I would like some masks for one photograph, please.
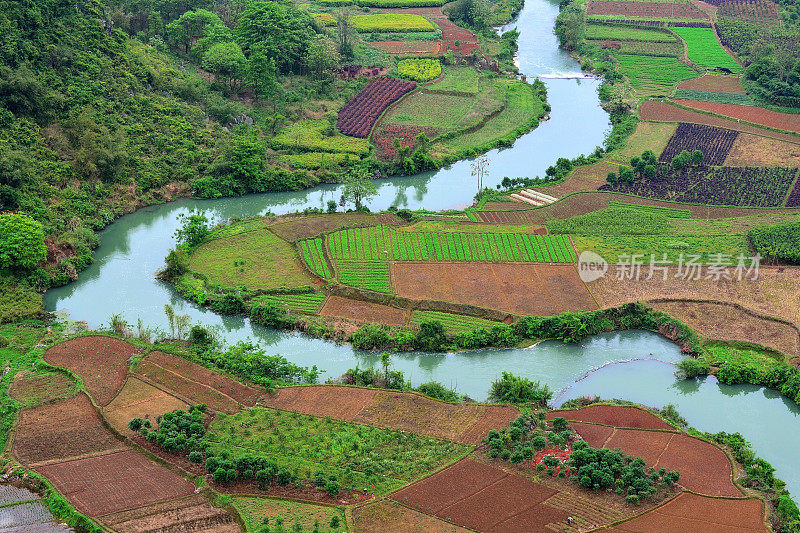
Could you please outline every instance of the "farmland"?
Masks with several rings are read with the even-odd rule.
[[[632,41],[655,42],[672,43],[677,42],[676,37],[662,29],[647,29],[634,27],[620,26],[615,26],[604,24],[596,24],[589,23],[586,27],[586,39],[603,41],[604,40]]]
[[[279,149],[338,153],[337,152],[359,155],[366,155],[369,151],[369,144],[362,139],[345,136],[349,133],[343,131],[344,135],[324,135],[332,126],[327,120],[307,120],[298,122],[284,129],[270,141],[273,146]]]
[[[615,54],[619,62],[619,71],[629,78],[634,89],[647,92],[666,92],[677,83],[683,80],[696,77],[697,73],[690,67],[674,58],[620,54]]]
[[[253,299],[254,304],[269,304],[276,305],[281,308],[308,314],[314,314],[320,309],[325,299],[324,294],[312,293],[302,293],[298,294],[261,295]]]
[[[463,331],[470,331],[479,328],[491,329],[492,326],[497,325],[497,323],[492,321],[463,315],[456,315],[449,313],[433,311],[413,311],[411,318],[411,323],[417,326],[424,322],[437,321],[441,322],[444,327],[447,331],[455,333]]]
[[[414,82],[406,81],[393,78],[380,78],[369,83],[352,99],[340,110],[337,122],[337,128],[344,134],[363,139],[367,137],[375,122],[385,109],[405,94],[417,87]]]
[[[800,134],[800,115],[796,114],[783,113],[753,106],[711,102],[695,101],[676,99],[676,103],[700,110],[768,127]]]
[[[323,248],[323,240],[319,238],[300,241],[299,245],[302,259],[312,272],[324,279],[330,278],[331,274],[330,270],[325,259]]]
[[[339,274],[339,280],[343,283],[357,287],[380,292],[391,293],[392,291],[389,279],[389,267],[387,261],[373,260],[350,260],[340,259],[336,263]]]
[[[327,532],[340,531],[338,527],[334,528],[330,526],[333,517],[338,516],[341,522],[344,523],[344,514],[336,507],[315,505],[287,500],[253,497],[238,496],[233,499],[233,504],[244,520],[247,531],[257,531],[265,524],[284,524],[286,528],[296,528],[295,524],[299,524],[303,531],[316,529],[321,532]]]
[[[716,68],[725,68],[735,73],[742,71],[742,66],[733,59],[720,45],[712,28],[669,27],[676,33],[687,43],[689,60],[703,67]]]
[[[420,15],[412,14],[378,14],[356,15],[352,17],[352,23],[354,28],[360,32],[418,32],[433,31],[434,27],[430,22]]]
[[[608,0],[590,0],[587,11],[589,15],[616,16],[633,19],[637,18],[652,19],[685,19],[708,20],[708,15],[691,3],[681,2],[655,2]]]
[[[329,296],[325,304],[319,312],[321,316],[330,317],[336,317],[360,323],[379,323],[394,326],[404,326],[408,319],[408,311],[406,310],[374,303],[349,299],[336,296]]]
[[[697,150],[703,151],[703,164],[718,166],[723,164],[738,136],[738,132],[700,125],[681,123],[663,151],[659,157],[659,161],[667,163],[684,150],[692,151]]]

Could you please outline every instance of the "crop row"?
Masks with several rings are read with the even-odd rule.
[[[302,240],[298,243],[302,258],[310,270],[324,279],[328,279],[332,276],[324,256],[323,247],[323,242],[321,238]]]
[[[387,262],[378,260],[370,261],[360,261],[338,260],[336,263],[339,273],[339,280],[343,283],[361,288],[380,292],[391,293],[391,285],[389,279],[389,268]]]
[[[409,7],[439,7],[445,4],[445,0],[317,0],[319,4],[331,6],[357,5],[363,7],[394,8]]]
[[[640,180],[630,184],[620,183],[603,185],[600,189],[610,191],[626,193],[648,198],[698,204],[759,207],[778,207],[784,205],[784,200],[797,175],[797,169],[776,167],[771,168],[757,167],[687,167],[677,170],[668,165],[660,165],[656,178]]]
[[[740,132],[703,125],[680,123],[678,127],[661,154],[659,160],[665,163],[669,162],[684,150],[692,151],[701,150],[704,156],[702,164],[718,166],[723,164]]]
[[[375,122],[387,107],[417,86],[414,82],[391,78],[381,78],[371,81],[340,110],[337,122],[338,129],[344,134],[359,138],[366,138]]]
[[[755,106],[756,104],[752,97],[746,94],[741,94],[685,89],[677,89],[673,96],[675,98],[700,101],[704,101],[729,104]]]
[[[587,11],[589,15],[616,15],[628,17],[676,19],[691,19],[704,20],[708,19],[708,15],[691,3],[625,1],[613,0],[593,0],[589,3]]]
[[[341,260],[456,261],[529,262],[576,262],[576,256],[567,237],[559,235],[504,234],[480,233],[411,232],[385,227],[345,229],[328,236],[328,247],[334,260]]]
[[[625,40],[655,42],[676,42],[677,40],[674,35],[663,30],[652,29],[645,29],[620,25],[612,25],[591,23],[586,25],[586,33],[585,38],[589,40]]]
[[[683,54],[683,45],[677,41],[673,42],[656,42],[634,41],[620,41],[617,49],[620,53],[633,55],[658,57],[677,58]]]
[[[325,298],[325,294],[309,293],[291,294],[261,295],[254,299],[254,303],[265,304],[272,304],[284,309],[286,309],[307,314],[315,314],[320,310],[324,302]]]
[[[357,15],[353,16],[351,21],[354,29],[360,32],[430,32],[435,30],[435,26],[421,15],[412,14],[378,13],[374,14]]]
[[[418,327],[424,322],[439,321],[448,332],[455,333],[466,331],[471,331],[480,328],[490,329],[499,323],[480,318],[436,311],[422,311],[416,310],[412,312],[411,320],[411,324]]]
[[[694,28],[671,26],[670,28],[682,38],[687,44],[688,51],[687,53],[688,59],[698,65],[713,68],[724,68],[734,72],[739,72],[744,68],[727,53],[717,40],[714,30],[710,28]]]
[[[684,80],[696,77],[697,73],[692,69],[682,62],[674,58],[641,56],[637,55],[616,54],[619,64],[619,71],[629,78],[634,88],[640,88],[656,86],[667,89]]]
[[[629,203],[613,200],[609,202],[609,208],[622,208],[639,212],[654,213],[665,215],[669,218],[682,219],[691,219],[692,215],[691,210],[687,209],[676,208],[660,206],[654,206]]]

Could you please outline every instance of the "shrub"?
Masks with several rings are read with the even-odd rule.
[[[199,451],[192,451],[188,456],[189,461],[193,463],[200,464],[203,460],[203,453]]]
[[[426,395],[436,399],[452,402],[458,402],[461,398],[454,390],[446,388],[443,384],[435,381],[424,383],[418,386],[416,390]]]
[[[44,233],[42,224],[25,214],[6,213],[8,214],[0,214],[0,270],[23,269],[30,269],[47,257],[47,249],[44,243]]]
[[[490,389],[489,397],[490,401],[512,403],[516,404],[521,403],[531,403],[538,406],[545,406],[552,397],[553,393],[547,385],[543,385],[538,381],[532,381],[526,378],[517,376],[507,372],[503,372],[501,378],[493,382]]]
[[[800,222],[789,222],[765,226],[752,229],[748,235],[750,241],[757,252],[767,260],[773,262],[785,262],[793,264],[800,264]]]
[[[683,376],[687,379],[692,379],[698,376],[708,374],[710,369],[708,363],[694,358],[685,358],[678,363],[677,367]]]
[[[336,479],[332,478],[326,482],[325,486],[325,490],[330,496],[335,497],[339,495],[340,489],[340,484]]]
[[[143,422],[144,421],[140,418],[133,418],[128,424],[129,429],[133,431],[138,431],[142,428]]]

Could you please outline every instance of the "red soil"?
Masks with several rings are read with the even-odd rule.
[[[136,376],[145,381],[174,394],[175,396],[192,404],[204,403],[211,409],[228,413],[238,412],[240,408],[238,402],[217,390],[186,378],[145,359],[140,362],[136,369]]]
[[[800,114],[794,114],[782,113],[758,107],[732,104],[676,99],[676,103],[697,109],[710,112],[728,117],[783,130],[800,133]]]
[[[263,403],[265,406],[290,411],[294,411],[322,417],[329,416],[333,418],[350,421],[372,400],[377,391],[356,387],[328,386],[299,386],[278,389],[275,393],[267,397]]]
[[[442,41],[438,40],[405,40],[403,41],[374,41],[369,43],[372,47],[380,49],[389,54],[396,55],[441,55]]]
[[[570,425],[589,445],[596,448],[603,446],[614,431],[612,427],[576,422],[571,422]]]
[[[143,506],[152,503],[194,493],[195,486],[167,468],[153,463],[135,451],[129,450],[95,457],[52,464],[37,468],[39,472],[53,482],[57,489],[81,512],[91,516],[97,516]]]
[[[121,340],[105,336],[90,336],[77,338],[56,345],[45,352],[44,359],[52,365],[68,368],[77,374],[83,381],[86,390],[97,404],[103,406],[108,404],[121,387],[128,369],[128,361],[137,351],[134,346]]]
[[[680,89],[697,90],[715,92],[739,94],[747,94],[741,84],[739,77],[731,76],[726,76],[707,74],[701,77],[683,81],[676,87]]]
[[[468,444],[479,444],[491,429],[500,429],[509,425],[509,423],[519,416],[519,410],[515,407],[508,405],[487,405],[483,407],[483,413],[479,420],[467,429],[457,441]]]
[[[207,368],[189,361],[180,357],[160,352],[153,352],[145,359],[151,362],[193,381],[201,383],[221,392],[246,406],[252,406],[267,393],[254,387],[247,386],[226,376],[220,374]]]
[[[636,430],[617,429],[606,443],[605,447],[611,449],[622,448],[627,454],[643,458],[648,465],[653,466],[657,464],[659,458],[671,440],[675,437],[675,433],[659,432],[648,432]]]
[[[22,464],[30,465],[125,449],[124,445],[102,425],[102,420],[84,393],[67,400],[31,409],[21,411],[13,442],[13,453]]]
[[[682,493],[670,502],[650,512],[606,530],[610,533],[630,532],[634,533],[672,533],[678,531],[697,533],[730,533],[763,532],[769,531],[763,522],[764,511],[762,501],[755,499],[737,500],[710,498],[688,493]]]
[[[794,143],[800,143],[800,137],[790,134],[771,131],[753,125],[745,124],[719,116],[715,116],[680,108],[665,102],[657,101],[646,101],[641,104],[639,108],[640,119],[664,122],[683,122],[709,125],[762,136]]]
[[[362,323],[379,323],[394,326],[404,326],[410,317],[410,311],[406,309],[400,309],[385,305],[346,298],[332,295],[328,297],[319,313],[321,316],[336,317]]]
[[[594,0],[589,3],[587,11],[589,15],[617,15],[626,17],[655,18],[687,19],[708,20],[710,16],[690,3],[650,2],[603,0]]]
[[[139,508],[103,516],[101,522],[114,531],[121,533],[143,533],[147,531],[163,531],[169,528],[185,532],[200,531],[216,533],[232,533],[241,531],[240,527],[233,516],[224,509],[212,506],[206,498],[200,495],[190,496],[153,504]]]
[[[535,216],[528,210],[517,209],[509,211],[478,211],[474,214],[483,222],[498,224],[526,224],[538,221],[539,217]],[[536,228],[534,231],[535,234],[547,234],[546,228]]]
[[[597,305],[581,280],[574,265],[566,264],[503,263],[437,262],[397,262],[391,264],[391,280],[398,296],[420,300],[426,299],[466,304],[499,310],[520,315],[548,316],[565,312],[597,309]]]
[[[673,430],[674,428],[655,415],[643,409],[626,406],[592,405],[573,410],[557,411],[548,412],[547,417],[548,421],[556,417],[563,417],[571,421],[578,421],[620,427],[642,429],[658,429]]]

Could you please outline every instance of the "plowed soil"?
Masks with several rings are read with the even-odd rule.
[[[520,413],[518,409],[512,406],[506,405],[487,405],[483,407],[483,414],[474,425],[468,428],[462,435],[459,442],[470,444],[477,444],[484,438],[490,430],[503,428],[508,426],[510,422],[518,417]]]
[[[326,386],[299,386],[278,389],[275,393],[267,397],[263,403],[268,407],[323,417],[328,416],[342,420],[351,421],[364,407],[370,403],[377,391],[358,387]]]
[[[142,360],[136,368],[136,375],[144,380],[161,388],[193,404],[205,403],[211,409],[228,413],[234,413],[240,410],[238,402],[217,390],[177,374],[147,360]]]
[[[626,17],[634,17],[650,19],[655,18],[686,19],[708,20],[709,16],[691,3],[651,2],[622,1],[610,0],[592,0],[588,6],[587,12],[591,15],[616,15]]]
[[[103,406],[109,403],[122,385],[128,369],[128,360],[136,353],[136,349],[133,345],[115,338],[103,336],[89,336],[76,338],[56,345],[45,352],[44,359],[52,365],[67,368],[76,373],[83,381],[86,390],[97,404]]]
[[[758,499],[738,500],[718,499],[705,497],[688,493],[683,493],[663,506],[630,521],[621,524],[606,531],[612,532],[651,533],[672,533],[678,531],[697,533],[743,533],[768,532],[763,520],[764,513],[763,504]]]
[[[391,214],[382,214],[376,215],[365,213],[340,213],[332,215],[288,216],[280,218],[268,226],[274,233],[285,240],[293,241],[315,237],[338,229],[345,228],[400,225],[405,223],[402,220]]]
[[[495,224],[508,224],[512,225],[521,224],[526,224],[535,219],[531,212],[527,210],[517,209],[518,210],[500,211],[476,211],[475,214],[480,221]],[[534,229],[533,233],[540,234],[546,234],[546,229],[542,227]]]
[[[563,417],[569,420],[607,425],[617,427],[644,429],[656,429],[673,430],[674,428],[655,415],[643,409],[626,406],[592,405],[573,410],[557,411],[551,411],[547,413],[547,420],[557,417]]]
[[[410,316],[410,311],[389,306],[331,295],[326,300],[324,305],[318,314],[322,316],[336,317],[362,323],[379,323],[394,326],[401,326],[407,323]]]
[[[40,405],[62,400],[74,396],[77,392],[76,382],[64,373],[55,372],[49,373],[33,373],[24,371],[18,373],[8,388],[8,395],[19,402],[23,408],[30,408]]]
[[[734,143],[725,162],[725,166],[741,167],[752,166],[769,166],[792,167],[800,166],[800,145],[785,142],[742,132]]]
[[[606,426],[585,423],[577,422],[571,422],[570,425],[589,445],[596,448],[598,447],[602,447],[614,432],[614,428]]]
[[[29,466],[48,462],[65,460],[69,458],[100,454],[125,448],[124,444],[102,425],[101,419],[85,394],[81,394],[68,400],[21,411],[13,442],[13,453],[20,462]]]
[[[707,74],[701,77],[683,81],[676,88],[681,89],[705,91],[738,94],[746,94],[746,93],[740,82],[740,78],[736,76],[727,76]]]
[[[676,436],[674,433],[660,432],[649,432],[635,430],[617,429],[612,435],[606,443],[605,447],[610,449],[621,448],[629,455],[640,457],[650,466],[655,466],[669,443]]]
[[[782,113],[758,107],[733,104],[689,100],[675,99],[674,101],[679,104],[701,110],[710,112],[728,117],[783,130],[800,133],[800,115],[794,114]]]
[[[199,494],[153,504],[131,510],[119,512],[103,516],[101,520],[104,525],[119,533],[142,533],[160,531],[179,531],[183,532],[206,531],[214,533],[232,533],[241,531],[240,527],[233,516],[224,509],[215,507],[205,498]]]
[[[395,291],[399,296],[420,300],[424,299],[460,303],[499,310],[520,315],[548,316],[568,311],[597,310],[597,305],[578,276],[576,266],[567,264],[551,265],[523,263],[457,263],[435,262],[398,262],[391,264],[391,277]]]
[[[466,529],[425,514],[388,500],[384,500],[353,509],[352,513],[353,521],[353,530],[357,533],[376,533],[422,531],[433,533],[469,533]]]
[[[800,143],[800,136],[772,131],[752,125],[739,123],[735,120],[706,114],[678,107],[662,101],[646,101],[639,106],[639,115],[642,120],[648,120],[666,122],[683,122],[709,125],[763,136],[794,143]]]
[[[369,43],[372,47],[377,48],[389,54],[398,55],[404,55],[408,54],[415,55],[440,55],[442,45],[442,41],[438,40],[404,40],[400,41],[373,41]]]
[[[252,406],[265,395],[265,391],[245,385],[210,369],[177,356],[156,351],[147,356],[147,360],[192,381],[200,383],[216,390],[246,406]]]
[[[128,428],[129,421],[134,418],[140,418],[151,421],[155,424],[156,417],[170,411],[189,408],[187,403],[161,390],[134,377],[130,377],[114,400],[103,409],[105,419],[118,431],[129,436],[135,433]]]
[[[143,506],[159,501],[167,500],[194,493],[195,486],[167,468],[153,463],[135,451],[129,450],[95,457],[52,464],[37,468],[39,472],[53,482],[57,489],[68,498],[79,511],[90,516],[98,516]]]

